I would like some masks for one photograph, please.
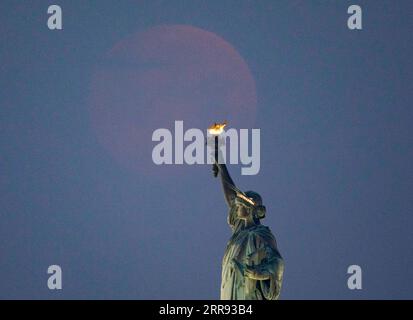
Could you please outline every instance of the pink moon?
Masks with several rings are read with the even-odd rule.
[[[169,128],[173,134],[174,120],[184,120],[184,130],[191,128],[206,129],[211,123],[227,120],[230,128],[252,128],[255,121],[257,100],[255,82],[247,64],[234,47],[216,34],[189,25],[165,25],[138,32],[119,42],[101,58],[101,62],[97,63],[93,71],[90,88],[89,106],[91,125],[100,143],[119,164],[131,170],[151,175],[159,171],[160,166],[155,165],[152,160],[152,149],[157,142],[152,142],[152,132],[159,128]],[[175,166],[163,165],[173,172]]]

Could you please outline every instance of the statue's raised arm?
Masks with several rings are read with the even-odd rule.
[[[213,142],[214,147],[213,154],[214,162],[213,167],[214,176],[216,177],[219,175],[222,183],[225,199],[229,207],[231,207],[233,201],[236,196],[236,190],[234,182],[230,176],[224,161],[222,161],[223,157],[222,151],[219,149],[220,141],[219,137],[224,131],[224,129],[228,122],[224,121],[223,123],[215,123],[208,128],[208,132],[210,135],[209,142]],[[208,144],[208,138],[206,143]]]
[[[231,204],[236,196],[236,188],[234,183],[229,173],[225,164],[223,163],[221,164],[216,161],[214,165],[213,166],[213,171],[215,176],[219,175],[220,177],[223,189],[226,202],[230,208]]]

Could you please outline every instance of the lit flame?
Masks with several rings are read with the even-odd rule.
[[[227,122],[225,121],[222,123],[215,123],[208,128],[208,132],[212,135],[220,135],[224,130],[224,128],[227,124]]]

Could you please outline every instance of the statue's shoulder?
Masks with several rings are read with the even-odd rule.
[[[269,227],[262,225],[257,225],[253,228],[251,228],[250,232],[254,234],[256,236],[261,237],[266,239],[269,238],[274,238],[274,236],[271,231]]]
[[[267,226],[260,224],[258,226],[257,224],[255,228],[256,232],[263,233],[272,233],[270,228]]]

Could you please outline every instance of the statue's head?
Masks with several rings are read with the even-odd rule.
[[[262,197],[257,193],[253,191],[248,191],[244,193],[248,197],[253,200],[256,204],[255,206],[249,205],[242,205],[238,206],[238,210],[237,212],[238,218],[243,219],[253,218],[255,222],[259,223],[259,220],[264,218],[266,213],[265,205],[264,207],[262,204]]]

